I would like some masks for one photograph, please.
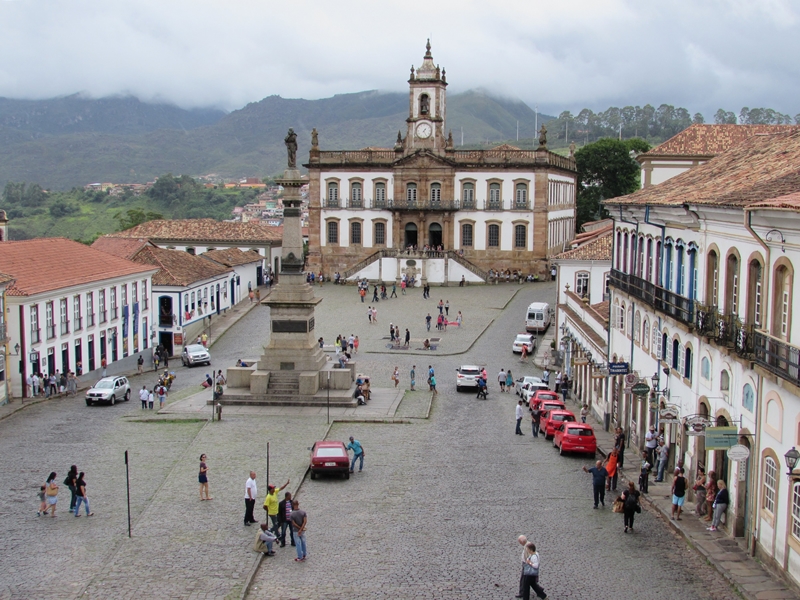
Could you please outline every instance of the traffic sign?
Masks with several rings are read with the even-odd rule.
[[[645,382],[640,382],[632,386],[631,390],[633,394],[640,396],[644,396],[650,393],[650,388]]]

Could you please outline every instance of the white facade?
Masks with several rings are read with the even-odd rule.
[[[13,395],[21,395],[23,378],[33,372],[49,373],[71,371],[79,374],[100,368],[103,357],[109,364],[149,347],[148,332],[152,323],[150,293],[153,270],[149,272],[64,288],[29,296],[7,296],[8,320],[10,345],[20,344],[19,361],[23,361],[24,373],[14,366],[14,372],[23,375],[12,377]]]

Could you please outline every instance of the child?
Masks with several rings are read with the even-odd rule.
[[[153,411],[154,405],[154,391],[151,389],[149,393],[148,400],[148,408]]]
[[[46,486],[42,485],[39,492],[38,492],[37,496],[40,502],[40,506],[37,512],[37,516],[41,516],[45,512],[46,508],[45,491],[45,487]]]

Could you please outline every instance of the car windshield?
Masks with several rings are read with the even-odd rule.
[[[522,343],[526,343],[530,341],[530,337],[526,335],[517,335],[516,340],[517,341]]]
[[[475,368],[462,367],[459,371],[461,374],[468,375],[476,375],[480,374],[481,371],[479,369]]]
[[[191,345],[186,348],[187,352],[192,353],[199,352],[203,352],[206,350],[204,346],[200,345]]]
[[[111,389],[115,386],[113,380],[101,380],[96,383],[94,387],[96,389]]]
[[[592,430],[583,428],[571,428],[566,431],[570,435],[582,436],[587,437],[593,437],[593,433]]]
[[[317,457],[323,458],[332,457],[340,457],[344,456],[344,452],[341,448],[329,447],[322,447],[324,448],[319,448],[316,452]]]

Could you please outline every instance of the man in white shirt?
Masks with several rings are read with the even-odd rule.
[[[522,432],[520,427],[524,412],[523,410],[524,400],[519,400],[518,404],[516,408],[516,426],[515,435],[524,435]]]
[[[32,377],[32,382],[33,396],[39,396],[40,390],[40,380],[37,374],[35,372]]]
[[[655,450],[658,445],[658,437],[656,433],[653,425],[651,425],[646,435],[645,440],[645,445],[647,453],[647,461],[652,465],[656,464],[655,459]]]
[[[504,370],[502,368],[497,377],[500,386],[501,392],[505,392],[505,386],[506,374]]]
[[[147,405],[149,398],[150,395],[148,391],[144,385],[139,393],[140,400],[142,404],[142,409],[147,409]]]
[[[246,509],[244,517],[244,525],[247,526],[257,522],[254,517],[253,512],[257,496],[256,472],[251,471],[246,482],[246,486],[245,503]]]

